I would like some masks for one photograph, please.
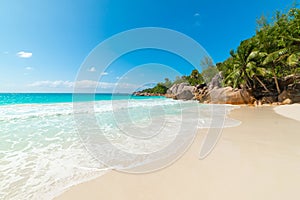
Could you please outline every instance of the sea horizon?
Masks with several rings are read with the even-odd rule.
[[[135,96],[129,93],[58,93],[48,93],[0,93],[0,106],[6,105],[27,104],[48,104],[61,103],[84,102],[93,101],[114,100],[118,100],[139,99],[149,99],[166,98],[163,96],[155,96],[149,97]]]

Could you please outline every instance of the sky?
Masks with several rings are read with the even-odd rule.
[[[224,61],[229,55],[229,51],[236,48],[241,42],[255,34],[257,18],[263,14],[268,17],[272,16],[276,10],[286,11],[293,4],[294,0],[272,0],[230,0],[226,1],[220,0],[130,0],[126,1],[121,0],[27,0],[0,0],[0,92],[72,92],[75,86],[83,90],[97,87],[97,92],[127,92],[163,81],[166,76],[173,80],[176,76],[188,75],[194,67],[201,70],[200,62],[203,56],[210,56],[215,63]],[[101,43],[122,32],[143,27],[156,27],[169,29],[185,35],[200,44],[204,50],[204,55],[200,55],[199,50],[192,53],[199,66],[189,62],[186,58],[166,50],[143,48],[120,55],[108,65],[104,67],[99,65],[105,58],[101,55],[95,55],[100,61],[89,61],[91,57]],[[125,46],[132,45],[135,41],[121,40],[116,46],[108,46],[109,52],[114,54]],[[183,51],[193,52],[193,48],[187,49],[184,44],[185,40],[169,42],[169,47],[182,46]],[[153,35],[138,34],[134,37],[138,40],[150,40]],[[162,43],[169,38],[158,37],[157,40]]]

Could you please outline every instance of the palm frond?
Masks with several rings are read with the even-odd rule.
[[[284,49],[281,49],[272,53],[268,54],[266,58],[264,60],[262,64],[265,65],[266,65],[277,60],[279,57],[287,53],[288,51],[288,49],[286,48],[282,48]]]

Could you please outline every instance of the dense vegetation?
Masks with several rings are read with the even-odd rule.
[[[193,70],[189,76],[180,76],[182,77],[177,76],[174,81],[169,80],[171,79],[165,78],[165,82],[159,83],[153,88],[149,88],[142,91],[140,92],[144,93],[161,94],[166,94],[167,91],[172,85],[177,84],[184,83],[188,83],[193,86],[195,86],[207,82],[205,81],[210,79],[211,80],[213,76],[217,73],[217,71],[216,67],[210,66],[206,69],[202,71],[204,72],[200,73],[199,72],[199,71],[195,69]]]
[[[224,79],[223,82],[224,86],[231,86],[235,88],[245,88],[253,91],[254,94],[261,95],[263,91],[267,95],[279,95],[283,89],[280,83],[281,80],[288,75],[300,74],[300,67],[299,63],[300,53],[300,10],[296,8],[292,8],[286,13],[277,12],[270,23],[265,17],[261,17],[258,21],[258,27],[256,33],[256,35],[251,38],[241,42],[236,51],[231,50],[229,58],[222,63],[218,63],[217,67],[219,71],[222,71]]]
[[[146,93],[159,94],[166,94],[168,88],[162,83],[158,83],[154,88],[149,88],[141,91],[142,93]]]

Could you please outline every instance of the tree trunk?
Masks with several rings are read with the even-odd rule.
[[[256,78],[256,79],[262,86],[267,92],[270,92],[263,82],[255,75],[254,77]]]
[[[274,64],[272,68],[273,72],[274,78],[276,86],[276,88],[279,95],[281,92],[278,82],[278,81],[275,70],[275,67]]]
[[[250,79],[247,74],[245,68],[243,68],[243,72],[245,76],[244,76],[246,80],[246,86],[249,88],[247,89],[252,89],[252,85]]]

